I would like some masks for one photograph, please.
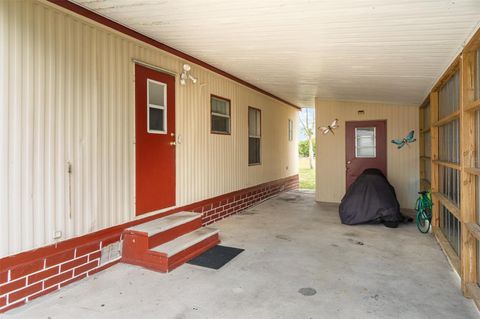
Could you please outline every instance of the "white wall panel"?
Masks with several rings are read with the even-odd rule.
[[[319,1],[299,0],[244,0],[240,1],[214,0],[193,1],[187,0],[156,1],[124,0],[70,0],[182,51],[190,54],[267,90],[289,101],[306,106],[313,106],[315,97],[332,100],[372,101],[402,104],[410,103],[419,105],[446,68],[462,49],[468,39],[480,25],[480,0],[323,0]]]
[[[335,131],[335,135],[321,135],[317,129],[316,136],[317,157],[316,162],[316,200],[330,202],[340,202],[345,192],[345,121],[382,120],[387,120],[387,176],[390,182],[395,188],[398,199],[402,208],[413,208],[419,191],[419,143],[416,142],[399,149],[390,141],[395,138],[403,138],[411,129],[415,130],[416,138],[418,139],[419,126],[418,119],[418,108],[414,106],[400,105],[392,105],[376,103],[354,102],[324,101],[316,99],[316,120],[317,126],[323,126],[331,122],[335,117],[339,119],[340,127]],[[357,115],[359,110],[365,111],[365,115]]]
[[[0,228],[0,257],[52,243],[55,231],[62,231],[60,241],[134,219],[135,166],[134,139],[135,122],[134,67],[133,58],[179,73],[184,61],[143,43],[46,3],[27,0],[23,1],[0,1]],[[183,205],[265,182],[297,174],[297,145],[287,139],[287,118],[293,119],[297,131],[297,111],[289,106],[196,65],[192,65],[192,73],[199,78],[197,85],[176,86],[176,133],[180,140],[177,146],[177,205]],[[248,167],[247,109],[249,105],[262,109],[262,166]],[[210,93],[232,99],[232,135],[228,136],[210,134]],[[72,167],[72,174],[68,174],[69,163]]]

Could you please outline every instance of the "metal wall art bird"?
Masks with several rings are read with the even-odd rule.
[[[330,132],[334,135],[334,134],[333,130],[339,127],[338,122],[340,120],[336,119],[331,123],[332,124],[325,127],[321,127],[317,128],[323,133],[321,134],[326,134]]]
[[[394,144],[396,144],[398,149],[400,149],[405,145],[407,145],[416,141],[416,140],[414,137],[414,130],[411,130],[404,139],[393,139],[391,142]]]

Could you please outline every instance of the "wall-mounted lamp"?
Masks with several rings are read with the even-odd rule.
[[[188,64],[184,64],[183,66],[183,70],[180,76],[180,84],[182,85],[186,85],[187,81],[190,80],[195,84],[197,82],[197,78],[190,74],[189,73],[191,69],[191,66]]]
[[[357,113],[359,115],[364,115],[365,113],[365,111],[363,110],[358,110]]]

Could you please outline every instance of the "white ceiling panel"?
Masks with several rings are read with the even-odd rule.
[[[240,1],[224,0],[74,0],[80,5],[129,27],[156,40],[195,57],[300,106],[313,106],[315,98],[419,104],[480,24],[480,0],[263,0],[244,0]]]

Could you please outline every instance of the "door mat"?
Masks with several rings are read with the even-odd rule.
[[[199,266],[218,270],[239,254],[245,250],[237,248],[218,245],[216,245],[195,258],[186,263]]]

